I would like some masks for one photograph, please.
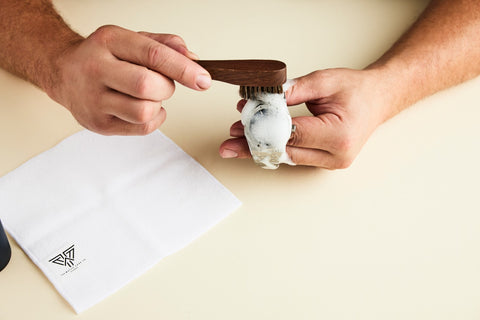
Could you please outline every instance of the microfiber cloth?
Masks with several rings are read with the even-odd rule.
[[[240,206],[240,201],[197,162],[159,131],[143,137],[106,137],[85,130],[70,136],[53,148],[35,157],[0,179],[0,215],[6,229],[77,313],[81,312],[99,302],[153,266],[163,258],[183,248]]]

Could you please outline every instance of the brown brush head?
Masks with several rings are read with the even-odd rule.
[[[214,80],[226,82],[231,84],[240,85],[240,96],[245,99],[254,98],[260,93],[283,93],[282,85],[286,80],[286,64],[280,61],[274,60],[197,60],[195,61],[208,71]]]
[[[280,94],[283,93],[283,89],[282,85],[278,85],[280,86],[259,87],[249,86],[240,86],[239,93],[241,98],[246,99],[253,99],[257,98],[260,93],[276,93]]]

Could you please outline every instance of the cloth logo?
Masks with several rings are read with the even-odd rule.
[[[69,267],[70,268],[74,266],[74,259],[75,254],[74,245],[72,245],[61,253],[49,260],[49,262],[60,265]]]

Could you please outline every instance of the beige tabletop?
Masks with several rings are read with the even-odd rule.
[[[262,170],[250,160],[222,159],[218,154],[218,146],[228,135],[230,124],[239,119],[235,106],[238,99],[236,87],[216,82],[208,92],[195,92],[178,86],[175,95],[164,104],[169,115],[161,130],[208,170],[243,202],[243,206],[185,249],[164,259],[150,270],[89,310],[77,315],[15,242],[10,238],[13,252],[10,264],[0,275],[0,319],[309,319],[478,319],[480,315],[480,107],[480,78],[427,98],[383,125],[374,133],[350,168],[334,171],[313,168],[283,166],[277,171]],[[101,25],[114,24],[135,30],[180,34],[191,49],[204,59],[253,58],[279,59],[287,63],[289,77],[300,76],[317,69],[336,67],[361,68],[379,56],[416,18],[428,2],[409,0],[316,1],[312,0],[224,1],[169,1],[149,0],[129,1],[59,0],[54,3],[70,25],[85,36]],[[0,177],[81,128],[69,113],[32,85],[0,70]],[[292,115],[308,115],[304,106],[292,108]]]

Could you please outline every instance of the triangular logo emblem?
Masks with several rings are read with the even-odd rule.
[[[49,260],[49,262],[60,265],[64,266],[71,267],[74,265],[75,254],[74,253],[74,245],[72,245],[61,253]]]

